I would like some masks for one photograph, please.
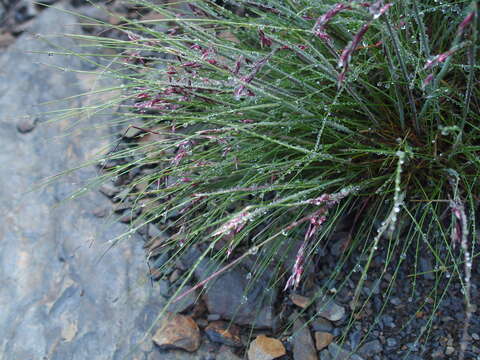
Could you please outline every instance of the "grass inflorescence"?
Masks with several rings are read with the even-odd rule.
[[[461,283],[466,305],[466,325],[471,314],[472,264],[478,254],[476,225],[479,196],[480,107],[478,82],[478,3],[474,1],[338,2],[332,1],[240,1],[219,3],[212,1],[168,3],[161,5],[136,1],[136,5],[158,14],[154,20],[128,20],[108,26],[124,37],[80,36],[89,46],[116,51],[102,72],[123,80],[117,123],[137,133],[101,159],[114,164],[103,168],[102,181],[136,173],[129,186],[140,214],[130,225],[136,230],[148,223],[160,224],[169,236],[151,255],[170,251],[170,259],[160,268],[165,271],[190,248],[197,247],[224,265],[219,274],[252,254],[256,259],[253,275],[272,270],[271,286],[282,292],[301,291],[307,263],[315,263],[337,229],[348,229],[335,268],[328,277],[343,285],[342,273],[356,279],[357,288],[352,297],[352,320],[370,299],[361,292],[376,254],[386,254],[379,276],[409,260],[413,295],[418,274],[416,256],[427,252],[435,264],[436,285],[444,278]],[[277,250],[292,242],[298,243],[291,267],[281,266],[285,259]],[[435,288],[439,300],[449,291]],[[349,259],[357,265],[348,269]]]

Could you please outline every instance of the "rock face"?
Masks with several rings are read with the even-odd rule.
[[[79,108],[85,100],[77,98],[61,103],[37,106],[41,103],[64,98],[91,90],[94,77],[61,71],[53,67],[80,68],[79,60],[72,56],[47,55],[52,47],[31,34],[76,32],[77,18],[50,8],[34,20],[30,34],[26,33],[0,55],[0,279],[0,356],[3,360],[34,359],[62,360],[69,359],[146,359],[157,350],[152,347],[151,341],[139,344],[162,305],[158,292],[146,279],[147,269],[141,241],[133,237],[122,242],[108,251],[99,262],[99,257],[106,249],[106,241],[128,231],[125,225],[108,223],[92,214],[95,208],[110,205],[105,197],[92,192],[77,200],[60,203],[71,191],[78,189],[85,180],[95,175],[93,168],[85,168],[63,178],[48,187],[25,194],[44,179],[84,162],[107,141],[108,133],[97,126],[101,119],[94,117],[84,119],[82,125],[93,130],[61,137],[78,118],[45,124],[45,112],[61,108]],[[53,43],[66,48],[75,48],[75,44],[66,38],[57,37],[48,39]],[[17,130],[23,121],[37,119],[36,127],[22,133]],[[192,355],[181,359],[197,359],[199,355]],[[166,354],[162,360],[178,358]]]

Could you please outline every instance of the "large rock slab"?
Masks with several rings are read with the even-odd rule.
[[[44,123],[46,111],[83,106],[85,99],[74,98],[62,103],[39,104],[71,96],[90,90],[94,84],[90,77],[68,71],[62,72],[54,67],[72,69],[81,67],[78,58],[45,53],[53,46],[31,35],[35,33],[70,33],[78,31],[75,17],[53,9],[44,11],[35,21],[30,34],[24,34],[0,56],[0,325],[0,359],[5,360],[30,359],[66,360],[85,359],[152,359],[159,356],[150,339],[142,343],[142,339],[163,305],[156,289],[146,280],[147,268],[141,242],[134,236],[116,245],[99,261],[99,257],[105,250],[107,241],[127,231],[127,226],[99,219],[92,214],[99,206],[108,206],[108,200],[96,192],[92,192],[74,201],[61,202],[65,197],[95,175],[94,168],[88,167],[64,177],[45,188],[26,193],[47,177],[71,168],[90,158],[91,154],[109,141],[108,127],[99,127],[102,117],[86,117],[81,124],[92,130],[67,135],[78,116],[49,124]],[[48,38],[51,43],[68,49],[76,46],[72,40],[60,37]],[[201,355],[180,355],[173,353],[161,355],[162,359],[196,359]],[[35,121],[36,127],[21,133],[18,128],[23,121]]]

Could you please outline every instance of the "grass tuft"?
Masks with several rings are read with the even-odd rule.
[[[478,3],[474,1],[441,2],[435,1],[384,2],[284,1],[274,0],[263,2],[241,0],[220,5],[213,1],[182,2],[159,5],[135,0],[136,6],[159,15],[153,20],[128,20],[107,27],[120,37],[76,36],[91,49],[109,50],[108,65],[102,65],[102,74],[123,80],[115,125],[138,132],[118,146],[98,160],[116,164],[103,168],[102,181],[130,175],[130,195],[141,214],[131,222],[132,229],[139,229],[150,223],[160,225],[170,237],[149,256],[156,257],[159,251],[172,254],[158,271],[167,273],[176,260],[194,246],[225,266],[213,275],[217,276],[251,255],[257,259],[252,269],[253,277],[267,270],[274,274],[270,285],[282,291],[302,290],[307,263],[321,260],[319,249],[330,247],[335,230],[343,227],[348,233],[329,279],[338,282],[338,291],[351,278],[357,280],[351,320],[362,311],[371,298],[361,292],[377,254],[384,256],[380,278],[388,271],[395,271],[385,298],[393,288],[397,271],[409,271],[412,297],[416,290],[418,256],[428,253],[435,265],[435,297],[440,301],[449,292],[439,284],[458,282],[463,289],[467,314],[463,336],[464,344],[471,315],[472,263],[478,255],[476,226],[479,205],[480,93],[474,85],[478,78]],[[293,241],[301,241],[293,266],[287,269],[277,249]],[[195,288],[208,284],[210,277]],[[462,344],[461,359],[467,349]],[[407,259],[410,267],[401,267]],[[193,277],[193,269],[185,275]]]

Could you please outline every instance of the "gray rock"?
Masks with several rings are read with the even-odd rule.
[[[108,197],[112,197],[121,191],[111,183],[104,183],[106,184],[102,184],[102,185],[99,189],[100,192]]]
[[[432,263],[430,258],[424,257],[420,257],[419,262],[420,272],[424,273],[423,277],[428,280],[435,280]]]
[[[195,291],[191,291],[186,295],[182,298],[176,302],[172,302],[168,307],[168,311],[175,313],[181,313],[187,310],[193,306],[196,302],[198,299],[198,293]],[[190,291],[192,287],[187,285],[181,289],[181,290],[179,295],[184,293]]]
[[[333,330],[333,326],[331,322],[326,319],[319,317],[317,318],[311,322],[311,326],[314,331],[321,332],[330,332],[330,334]]]
[[[211,280],[206,287],[205,294],[205,302],[210,313],[218,314],[224,319],[229,319],[240,325],[252,325],[257,328],[271,328],[273,325],[274,314],[273,309],[273,303],[276,296],[276,291],[272,289],[269,293],[264,290],[268,287],[268,273],[258,279],[254,280],[247,278],[248,270],[239,265],[232,269],[222,273]],[[207,257],[201,259],[201,252],[194,248],[190,248],[181,261],[188,267],[195,267],[195,276],[199,282],[206,279],[213,273],[221,268],[219,264]]]
[[[48,124],[41,123],[28,137],[17,133],[17,122],[25,116],[46,116],[40,114],[60,108],[79,108],[87,99],[73,96],[91,89],[93,76],[59,71],[54,67],[82,69],[78,58],[71,56],[48,55],[51,45],[26,33],[0,55],[0,134],[0,215],[0,308],[0,352],[2,360],[33,359],[65,360],[96,359],[145,359],[151,346],[140,341],[153,323],[164,303],[146,277],[147,271],[141,241],[134,236],[111,247],[103,258],[99,257],[109,248],[107,241],[127,231],[129,227],[116,223],[106,223],[91,213],[99,207],[109,206],[109,200],[92,191],[73,201],[60,202],[96,174],[93,168],[84,168],[65,176],[48,187],[26,194],[47,177],[72,168],[90,159],[89,155],[109,144],[108,133],[96,117],[83,119],[82,127],[91,129],[71,136],[63,136],[73,122],[66,119]],[[54,9],[47,9],[36,18],[31,28],[34,33],[71,33],[78,30],[74,25],[79,21],[72,16]],[[75,42],[56,36],[53,43],[66,49],[75,49]],[[59,104],[50,101],[73,97]],[[198,359],[199,354],[181,358]]]
[[[342,306],[336,303],[333,299],[328,296],[324,294],[320,294],[320,295],[316,300],[316,304],[317,314],[322,317],[331,321],[338,321],[342,319],[345,315],[345,308]]]
[[[394,338],[387,338],[386,341],[387,346],[391,348],[396,347],[398,345],[398,341]]]
[[[331,359],[338,360],[364,360],[360,356],[344,349],[335,343],[332,342],[328,347],[328,351],[331,357]]]
[[[219,353],[217,355],[216,353],[215,359],[218,360],[241,360],[241,358],[236,355],[229,349],[225,347],[225,348],[220,349]]]
[[[306,326],[304,322],[298,319],[294,324],[293,329],[294,332],[293,337],[293,360],[317,360],[317,355],[315,346],[310,332],[308,326]]]
[[[363,344],[357,352],[360,355],[366,358],[369,358],[376,354],[382,353],[383,349],[383,348],[379,340],[373,340]]]

